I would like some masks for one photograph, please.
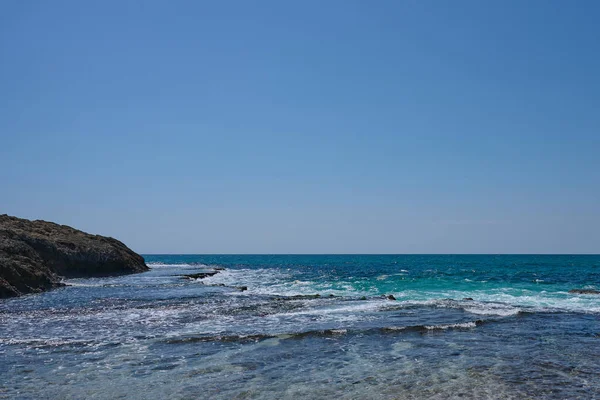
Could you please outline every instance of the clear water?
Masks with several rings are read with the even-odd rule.
[[[570,398],[600,398],[600,295],[580,295],[567,293],[574,288],[600,289],[600,256],[332,256],[258,256],[146,255],[151,272],[121,277],[70,280],[67,287],[47,293],[0,301],[0,398],[21,399],[165,399],[312,399],[327,398],[349,399],[472,398],[477,399]],[[213,276],[192,281],[180,275],[208,271],[216,267],[226,268]]]

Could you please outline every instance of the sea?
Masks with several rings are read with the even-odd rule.
[[[117,277],[66,280],[67,286],[52,291],[0,301],[0,399],[600,399],[600,295],[569,293],[573,289],[600,290],[600,255],[144,255],[150,272]]]

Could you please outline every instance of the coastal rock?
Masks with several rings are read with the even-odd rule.
[[[183,275],[184,278],[193,279],[202,279],[216,275],[218,272],[219,271],[216,271],[212,272],[204,272],[191,274]]]
[[[574,294],[591,294],[600,295],[600,290],[588,289],[573,289],[569,291],[569,293]]]
[[[391,295],[389,295],[385,297],[389,300],[396,300],[395,296],[394,296],[390,294]]]
[[[301,295],[283,296],[279,296],[275,298],[278,300],[284,301],[291,300],[303,300],[318,299],[322,298],[320,294],[315,294],[311,295]]]
[[[39,292],[62,286],[61,278],[94,277],[127,274],[147,271],[148,269],[143,258],[131,250],[121,242],[113,238],[89,234],[67,226],[39,220],[33,221],[4,215],[0,215],[0,298],[10,297]]]

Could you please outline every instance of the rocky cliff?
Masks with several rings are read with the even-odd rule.
[[[62,286],[61,278],[108,276],[141,272],[148,270],[143,258],[115,239],[98,235],[92,235],[67,226],[39,220],[33,221],[0,214],[0,298],[9,297],[38,292]]]

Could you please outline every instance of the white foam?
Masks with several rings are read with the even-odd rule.
[[[64,279],[60,282],[69,286],[78,287],[102,287],[106,285],[103,283],[97,283],[79,282],[74,280],[70,280]]]
[[[205,278],[201,281],[206,284],[222,284],[228,286],[247,286],[248,290],[246,294],[274,295],[283,296],[312,295],[314,294],[344,296],[353,295],[357,296],[364,295],[371,295],[372,293],[355,290],[351,282],[342,281],[332,282],[314,282],[309,280],[293,279],[292,271],[285,271],[274,269],[226,269],[210,277]]]
[[[93,345],[93,341],[89,340],[71,340],[59,338],[28,338],[24,339],[10,338],[0,338],[0,343],[8,345],[18,345],[22,344],[26,345],[30,345],[34,347],[45,346],[52,346],[75,345],[82,345],[89,346]]]
[[[477,323],[473,322],[466,322],[464,323],[449,324],[439,325],[425,326],[426,329],[431,330],[444,330],[456,328],[464,328],[462,329],[471,328],[475,328]]]
[[[190,263],[173,263],[151,262],[147,262],[149,263],[145,263],[151,268],[206,268],[208,269],[216,267],[215,265],[211,265],[198,263],[188,264]]]
[[[409,305],[435,305],[439,307],[462,308],[471,313],[504,316],[509,316],[525,310],[536,312],[569,312],[600,313],[600,296],[579,296],[566,292],[536,291],[506,287],[484,290],[459,291],[455,290],[439,291],[426,291],[408,290],[393,294],[397,299]],[[474,301],[464,302],[459,299],[472,297]],[[439,299],[458,299],[456,300],[441,300]]]
[[[509,316],[518,314],[522,310],[519,308],[505,305],[479,303],[471,307],[464,307],[464,310],[470,313],[480,315],[486,315]]]
[[[331,294],[338,296],[377,296],[391,293],[401,302],[417,305],[418,304],[444,306],[440,299],[448,298],[452,299],[473,298],[475,302],[459,305],[469,313],[484,315],[511,316],[526,308],[532,311],[556,311],[600,313],[600,296],[580,296],[563,292],[548,292],[506,287],[469,290],[407,290],[406,286],[399,283],[395,290],[389,290],[383,293],[379,287],[366,285],[368,281],[352,279],[333,281],[313,281],[300,277],[294,269],[279,269],[266,268],[262,269],[227,269],[201,281],[207,284],[221,284],[229,286],[248,286],[248,292],[231,292],[230,295],[250,295],[254,294],[287,296],[320,294],[324,296]],[[389,281],[392,276],[404,274],[408,270],[404,270],[399,274],[383,274],[375,277],[374,281]],[[455,304],[446,305],[455,309]]]
[[[507,288],[502,288],[486,292],[473,292],[472,297],[481,302],[496,303],[500,303],[523,309],[526,308],[536,312],[553,312],[557,311],[568,312],[600,313],[600,297],[591,297],[585,298],[564,292],[537,292]]]

